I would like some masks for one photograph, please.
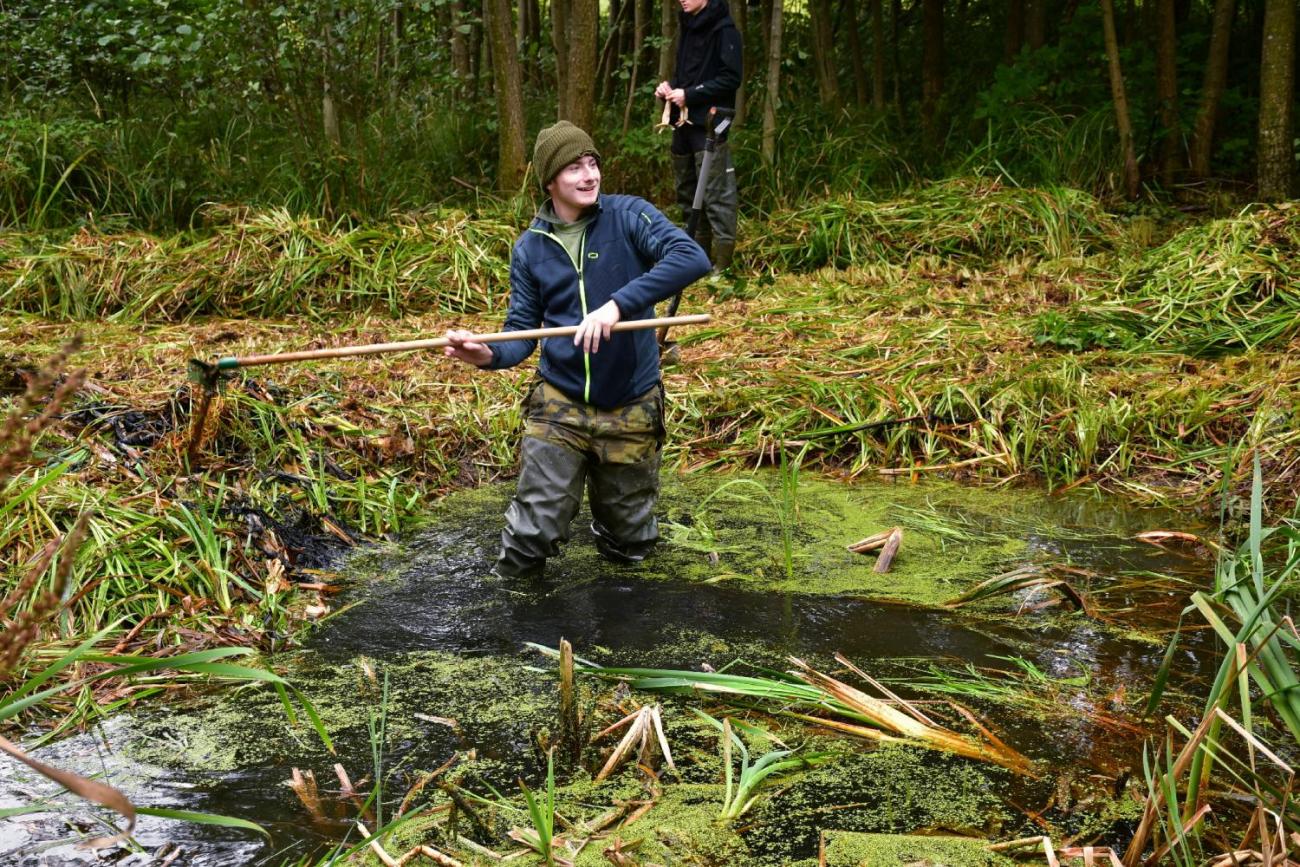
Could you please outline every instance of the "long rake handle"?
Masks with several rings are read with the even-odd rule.
[[[230,370],[235,368],[323,359],[440,348],[450,344],[447,338],[428,339],[332,348],[265,355],[221,358],[216,363],[217,370]],[[474,342],[490,343],[514,340],[572,336],[578,331],[578,325],[473,335],[470,339]],[[614,325],[611,330],[616,332],[663,328],[670,326],[708,323],[712,317],[708,314],[687,315],[621,322]]]

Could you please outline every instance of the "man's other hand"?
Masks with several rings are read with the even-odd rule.
[[[491,349],[488,345],[471,340],[475,335],[471,332],[463,330],[448,330],[444,337],[450,342],[444,349],[444,353],[447,357],[454,358],[466,363],[481,367],[491,362],[493,356]]]
[[[589,353],[597,353],[601,340],[610,338],[611,328],[621,320],[621,312],[615,302],[611,300],[601,307],[587,315],[579,325],[574,337],[574,345]]]
[[[681,88],[673,88],[670,83],[662,80],[655,90],[655,97],[663,99],[676,105],[680,108],[685,108],[685,90]]]

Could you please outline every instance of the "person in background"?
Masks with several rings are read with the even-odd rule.
[[[673,77],[658,84],[654,95],[671,103],[674,128],[671,149],[677,200],[687,214],[692,206],[704,150],[709,109],[715,107],[734,109],[743,72],[741,36],[731,17],[726,0],[679,0],[682,10],[679,15],[680,35]],[[730,266],[735,251],[737,219],[737,185],[725,131],[717,142],[705,193],[705,211],[696,239],[720,271]]]

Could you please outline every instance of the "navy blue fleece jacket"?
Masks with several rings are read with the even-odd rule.
[[[672,296],[709,271],[710,263],[700,247],[646,200],[624,195],[600,195],[594,217],[586,227],[576,262],[540,215],[514,244],[510,270],[510,297],[504,331],[577,325],[588,314],[613,299],[623,321],[652,318],[655,304]],[[659,381],[659,354],[654,329],[615,333],[592,355],[573,345],[572,337],[544,339],[539,369],[541,377],[570,397],[606,410],[622,406],[648,391]],[[484,367],[497,370],[517,365],[534,352],[536,340],[520,340],[491,344],[493,360]]]

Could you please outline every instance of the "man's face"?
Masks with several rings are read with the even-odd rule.
[[[601,174],[597,158],[588,154],[565,166],[547,186],[547,190],[558,213],[563,209],[580,212],[595,204],[598,197],[601,178]]]
[[[701,11],[707,4],[708,0],[679,0],[681,7],[686,14],[690,15],[694,15]]]

